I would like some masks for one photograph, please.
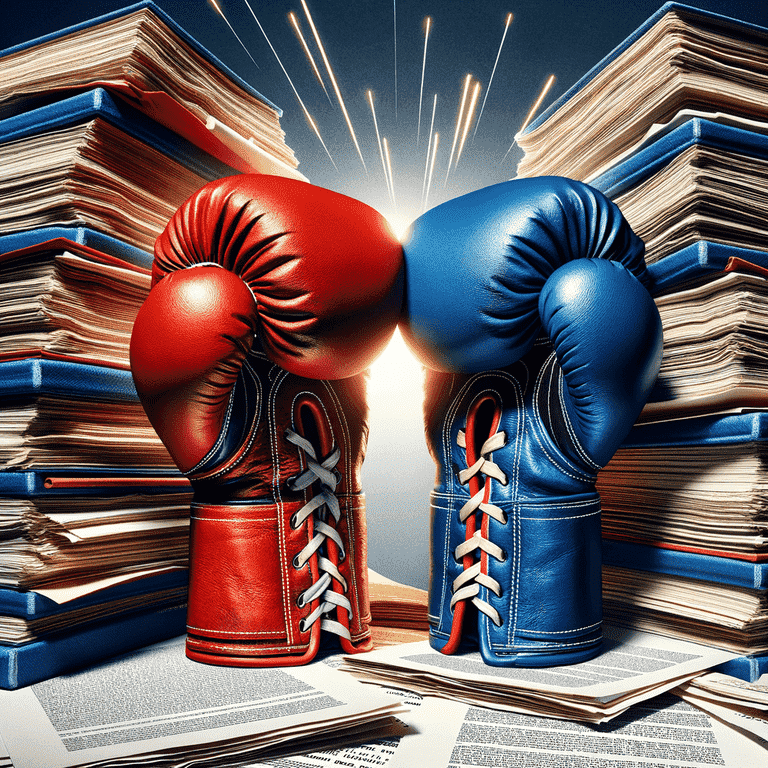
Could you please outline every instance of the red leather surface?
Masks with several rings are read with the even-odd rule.
[[[212,262],[240,276],[252,291],[257,303],[257,330],[262,348],[268,357],[288,371],[313,378],[334,379],[347,377],[366,369],[391,338],[402,303],[402,249],[381,214],[358,200],[297,180],[277,176],[245,174],[211,182],[183,204],[156,242],[153,280],[155,284],[170,273],[196,264]]]
[[[172,273],[152,289],[137,315],[131,339],[131,364],[134,380],[147,415],[179,468],[187,472],[204,457],[218,437],[222,427],[230,393],[246,355],[251,349],[256,321],[256,304],[245,283],[233,273],[218,267],[199,267]]]
[[[205,662],[249,666],[269,665],[286,656],[308,661],[319,644],[320,622],[306,632],[300,629],[300,620],[309,615],[317,603],[298,608],[297,598],[318,577],[312,561],[300,569],[293,568],[292,559],[312,537],[311,526],[291,531],[290,518],[304,502],[273,504],[192,506],[191,557],[195,565],[190,575],[187,648],[193,657]],[[370,612],[367,587],[365,509],[361,494],[341,498],[342,518],[338,530],[350,547],[350,556],[339,564],[339,569],[350,585],[347,595],[353,605],[353,619],[349,626],[352,642],[342,640],[343,651],[352,652],[369,638]]]

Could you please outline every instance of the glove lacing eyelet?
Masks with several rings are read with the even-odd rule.
[[[319,483],[319,489],[307,503],[291,517],[290,523],[293,530],[300,528],[312,515],[314,537],[293,559],[294,568],[302,568],[313,556],[317,555],[317,567],[321,574],[317,581],[300,595],[297,601],[303,607],[316,600],[320,601],[314,611],[300,621],[300,632],[307,632],[320,618],[322,630],[328,630],[351,641],[351,636],[347,627],[326,615],[340,608],[346,610],[350,620],[352,615],[352,606],[346,595],[348,588],[347,582],[334,563],[325,556],[327,539],[331,539],[336,545],[340,562],[345,559],[346,553],[342,539],[334,527],[328,523],[329,514],[337,524],[341,516],[339,502],[334,491],[341,478],[335,467],[341,456],[341,450],[336,446],[324,460],[319,462],[314,446],[306,439],[292,430],[286,429],[285,438],[305,454],[307,468],[300,474],[291,478],[289,488],[293,491],[304,490],[314,483]],[[334,581],[340,585],[345,595],[334,591],[333,586]]]
[[[455,579],[452,586],[453,593],[450,604],[451,611],[459,601],[470,599],[473,604],[493,621],[496,626],[501,626],[503,622],[500,613],[486,601],[479,597],[480,587],[485,587],[499,597],[503,594],[499,582],[481,571],[481,561],[478,559]],[[496,432],[485,440],[480,450],[480,457],[471,466],[459,472],[459,483],[465,484],[478,475],[484,478],[493,478],[504,485],[508,483],[506,474],[489,458],[493,451],[502,448],[506,443],[506,433]],[[454,556],[457,562],[462,562],[464,557],[479,551],[487,554],[502,562],[506,559],[506,551],[482,535],[480,528],[470,537],[455,548]],[[485,490],[483,481],[480,490],[467,501],[459,511],[459,521],[466,524],[467,519],[477,511],[494,519],[504,525],[507,519],[502,509],[495,505],[483,501]],[[466,433],[461,429],[458,433],[457,442],[460,447],[466,448]]]

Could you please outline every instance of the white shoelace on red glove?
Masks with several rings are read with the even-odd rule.
[[[335,564],[326,557],[323,547],[329,538],[337,545],[341,561],[346,557],[343,541],[335,528],[328,524],[329,514],[337,524],[341,515],[338,499],[335,494],[338,476],[334,470],[341,456],[341,450],[337,447],[320,463],[313,444],[288,428],[284,434],[287,440],[305,453],[307,467],[302,473],[288,481],[288,487],[293,491],[304,490],[314,483],[319,481],[321,490],[293,515],[290,523],[294,530],[302,526],[309,517],[313,517],[313,538],[294,558],[293,565],[296,569],[303,567],[317,552],[317,566],[322,576],[298,597],[297,605],[301,608],[315,600],[320,600],[318,606],[299,623],[301,631],[308,630],[321,618],[321,628],[351,640],[350,633],[346,626],[327,615],[339,608],[345,609],[351,619],[352,608],[348,597],[333,590],[334,580],[341,585],[343,592],[347,593],[347,583]]]

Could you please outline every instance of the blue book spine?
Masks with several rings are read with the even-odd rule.
[[[762,675],[768,673],[768,655],[761,656],[745,656],[736,658],[723,663],[713,668],[713,671],[732,676],[750,683],[756,682]]]
[[[60,495],[73,496],[115,496],[131,494],[191,493],[190,483],[178,470],[157,468],[148,469],[131,467],[116,466],[108,469],[100,468],[77,469],[56,467],[47,469],[19,470],[8,469],[0,471],[0,496],[31,498]]]
[[[687,149],[695,145],[709,147],[742,155],[765,159],[768,154],[768,136],[758,133],[696,117],[691,119],[664,135],[591,181],[591,185],[611,198],[615,198],[649,178],[662,169]]]
[[[731,259],[740,259],[768,270],[768,251],[760,251],[753,249],[741,248],[705,241],[700,241],[665,257],[649,265],[648,269],[652,283],[651,292],[655,295],[670,292],[690,281],[716,275],[723,272]]]
[[[138,395],[130,371],[110,368],[101,366],[35,358],[0,362],[0,397],[34,397],[42,395],[55,395],[79,399],[92,399],[123,402],[138,402]]]
[[[768,563],[755,563],[738,559],[669,549],[609,539],[602,539],[603,563],[610,566],[674,575],[698,580],[759,590],[768,590]]]
[[[0,255],[38,245],[52,240],[63,239],[82,245],[123,260],[136,266],[151,270],[154,255],[115,238],[86,227],[78,226],[55,226],[23,231],[0,236]]]
[[[75,600],[60,604],[41,594],[33,591],[19,591],[0,587],[0,615],[21,618],[30,620],[60,614],[125,598],[146,595],[163,590],[176,589],[187,586],[189,573],[187,569],[177,569],[134,581],[119,584]]]
[[[631,429],[621,448],[679,447],[677,446],[717,446],[743,444],[754,442],[762,443],[768,439],[768,411],[757,411],[746,413],[704,416],[672,421],[636,425]]]
[[[83,630],[60,634],[54,637],[20,646],[0,646],[0,688],[11,690],[29,685],[89,666],[115,656],[158,642],[184,634],[186,630],[186,605],[118,618]]]

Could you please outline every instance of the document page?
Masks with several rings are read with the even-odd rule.
[[[295,668],[245,669],[204,665],[185,658],[183,636],[147,648],[84,671],[51,679],[16,691],[0,691],[0,733],[16,768],[60,768],[133,755],[162,756],[194,749],[199,756],[214,741],[217,751],[254,749],[254,760],[271,745],[286,742],[288,753],[292,739],[338,733],[341,744],[346,730],[363,727],[406,711],[400,701],[370,686],[363,686],[344,674],[321,663]]]
[[[408,714],[413,734],[402,737],[387,768],[413,768],[418,765],[439,768],[700,768],[716,766],[727,768],[749,768],[766,765],[768,754],[760,745],[721,725],[694,707],[669,694],[634,707],[610,724],[591,725],[489,710],[457,702],[426,698],[422,706]]]

